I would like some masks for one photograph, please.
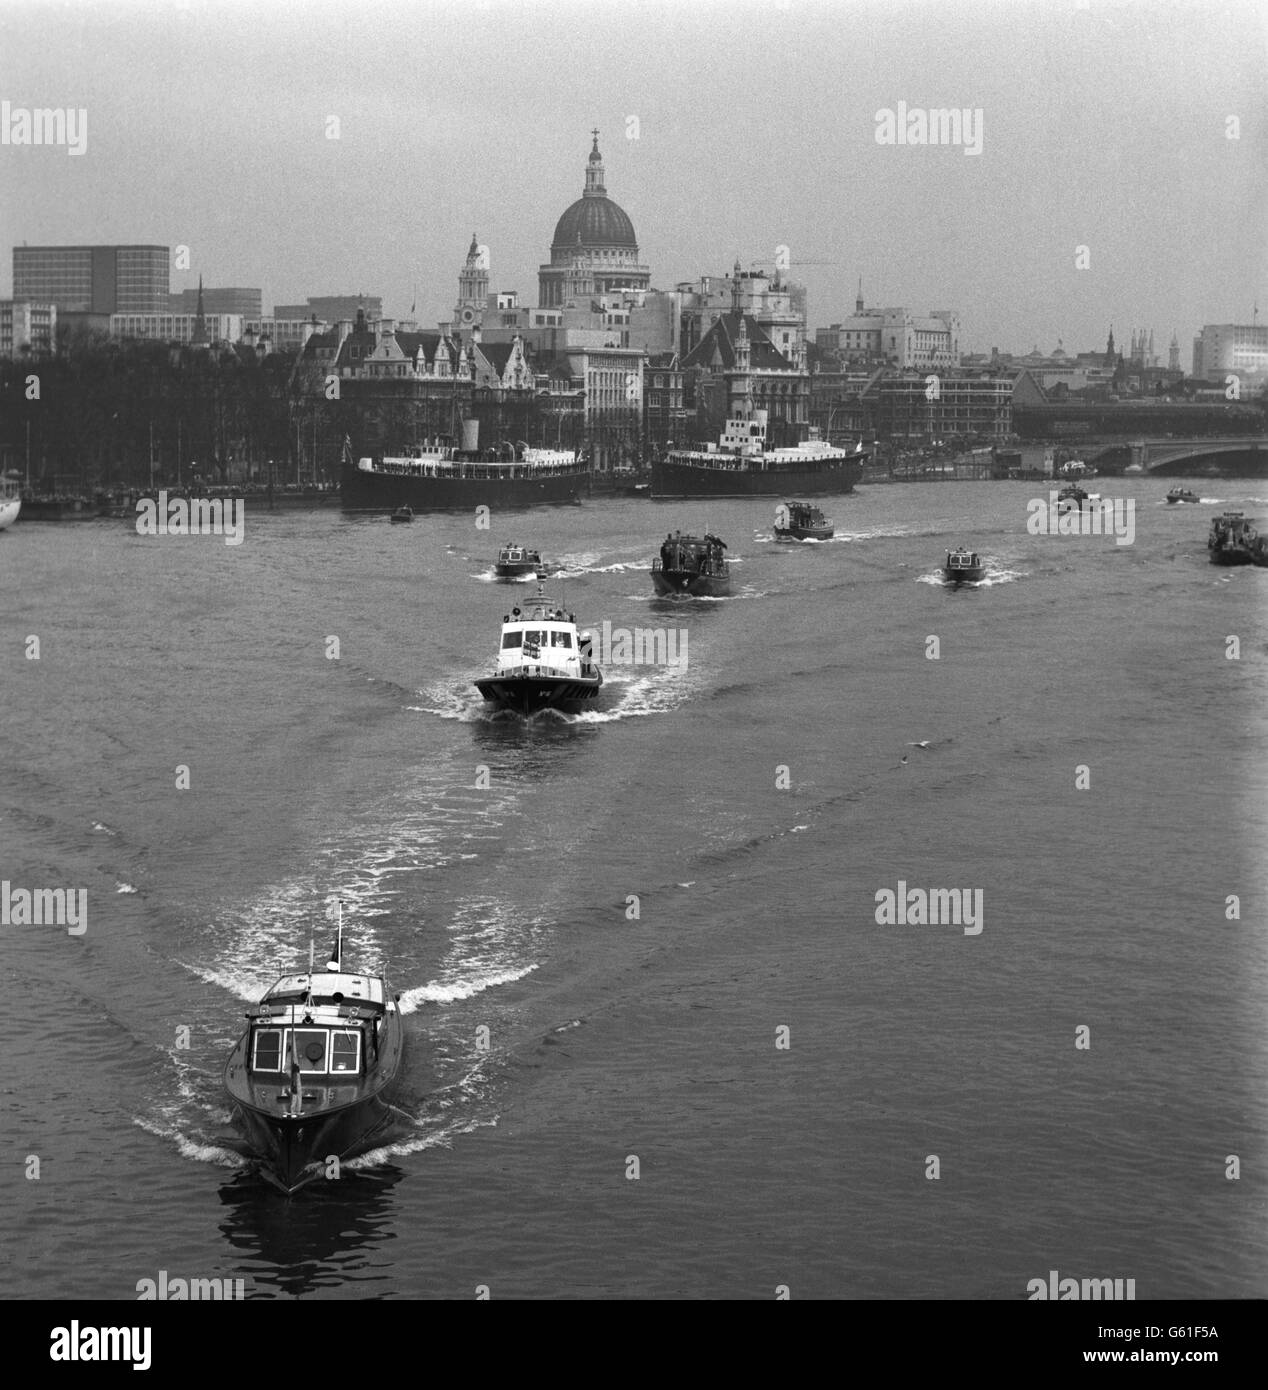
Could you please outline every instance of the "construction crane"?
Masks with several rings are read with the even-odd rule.
[[[839,264],[838,262],[825,260],[791,259],[787,262],[787,267],[781,266],[776,267],[780,269],[796,266],[830,266]],[[748,262],[749,267],[776,264],[778,257],[755,258]]]

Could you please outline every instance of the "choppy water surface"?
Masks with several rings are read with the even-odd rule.
[[[1046,1272],[1135,1278],[1138,1298],[1267,1294],[1263,1008],[1268,989],[1264,918],[1266,571],[1213,568],[1204,549],[1210,515],[1225,506],[1268,512],[1263,483],[1201,481],[1202,507],[1165,507],[1166,480],[1097,480],[1101,493],[1136,500],[1135,541],[1027,535],[1025,483],[872,487],[831,502],[832,543],[775,544],[769,501],[662,504],[619,500],[497,518],[490,533],[459,516],[419,517],[411,527],[321,513],[248,515],[246,540],[135,536],[125,523],[22,524],[1,536],[0,874],[14,885],[87,888],[88,931],[4,926],[7,1149],[0,1226],[7,1296],[133,1297],[140,1278],[242,1276],[250,1297],[555,1296],[839,1296],[1018,1298]],[[321,904],[342,898],[350,961],[386,965],[408,1016],[402,1127],[338,1181],[284,1202],[229,1151],[219,1076],[248,1002],[328,935]],[[566,603],[587,626],[686,628],[688,666],[611,668],[599,707],[576,717],[489,718],[471,681],[492,662],[501,615],[529,589],[490,582],[493,553],[511,539],[563,562]],[[712,602],[655,600],[647,569],[667,528],[720,533],[734,557],[733,597]],[[985,928],[876,924],[876,891],[907,886],[982,890]],[[987,580],[952,591],[935,574],[948,546],[982,551]],[[40,1181],[21,1178],[24,1155],[40,1155]]]

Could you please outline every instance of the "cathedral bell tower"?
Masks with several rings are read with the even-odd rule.
[[[489,279],[489,261],[487,249],[480,246],[474,232],[463,269],[459,273],[459,294],[454,313],[455,328],[471,331],[481,325],[487,302]]]

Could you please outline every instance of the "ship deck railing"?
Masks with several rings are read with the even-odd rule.
[[[558,462],[528,463],[517,461],[460,462],[438,461],[433,462],[373,463],[370,469],[361,471],[384,476],[415,478],[458,479],[507,479],[565,475],[590,471],[589,462],[575,461],[568,463]]]
[[[598,674],[597,665],[583,663],[578,671],[571,671],[543,663],[526,663],[512,668],[494,668],[490,674],[493,677],[509,679],[520,677],[529,677],[562,680],[584,678],[592,678]]]
[[[772,472],[823,471],[855,458],[861,464],[867,455],[843,451],[831,456],[820,454],[791,455],[782,457],[699,453],[692,451],[676,451],[667,456],[667,465],[699,467],[716,471]]]

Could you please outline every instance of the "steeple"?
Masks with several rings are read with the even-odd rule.
[[[862,290],[862,275],[859,276],[855,308],[855,314],[861,316],[864,312],[864,302]]]
[[[1169,370],[1175,372],[1180,371],[1180,352],[1177,334],[1173,331],[1173,336],[1170,343],[1169,356]]]
[[[210,346],[205,320],[203,290],[203,280],[200,273],[196,316],[191,341],[191,346],[198,347],[206,347]]]
[[[586,167],[583,197],[607,197],[604,181],[604,167],[598,144],[598,128],[592,129],[593,143]]]

